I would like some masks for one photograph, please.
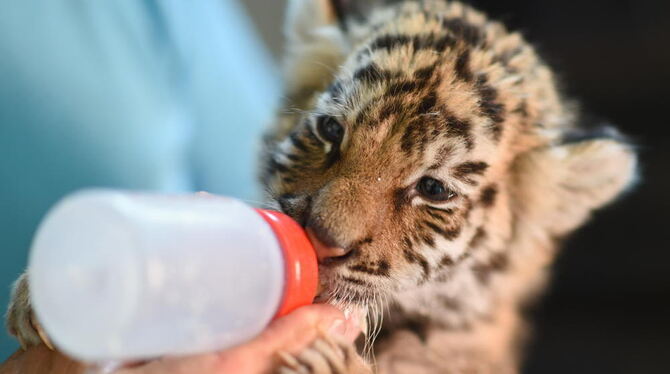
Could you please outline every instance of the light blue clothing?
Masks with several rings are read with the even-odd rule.
[[[278,91],[278,81],[270,57],[261,46],[239,4],[231,0],[163,1],[135,0],[96,1],[84,0],[4,0],[0,12],[0,239],[0,306],[7,306],[10,284],[24,268],[31,238],[38,223],[49,207],[65,194],[84,187],[100,186],[169,191],[205,190],[247,199],[257,199],[259,194],[255,187],[255,158],[262,129],[271,117]],[[0,336],[0,360],[4,360],[18,345],[3,332]]]

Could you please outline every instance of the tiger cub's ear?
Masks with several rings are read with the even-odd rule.
[[[332,79],[332,74],[343,61],[346,56],[346,42],[342,31],[338,26],[338,16],[334,3],[330,0],[289,0],[287,9],[284,29],[286,42],[284,61],[284,73],[287,92],[291,93],[320,90],[326,87]]]
[[[346,30],[348,27],[347,23],[348,19],[352,18],[360,21],[366,19],[373,8],[378,6],[400,2],[400,0],[289,0],[287,15],[287,19],[285,31],[289,37],[303,36],[307,35],[317,28],[327,25],[338,24],[340,28]]]
[[[289,0],[287,6],[284,32],[287,38],[291,41],[297,42],[301,41],[306,42],[321,28],[338,23],[336,8],[331,0]]]
[[[521,156],[514,165],[513,195],[517,202],[518,213],[524,224],[540,226],[554,236],[561,236],[576,228],[586,220],[592,211],[610,202],[635,182],[637,175],[636,170],[637,158],[631,146],[624,142],[615,130],[609,128],[595,137],[584,137],[568,140],[562,143],[531,151]]]

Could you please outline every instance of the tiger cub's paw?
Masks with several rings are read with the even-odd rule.
[[[374,373],[370,367],[356,351],[354,345],[338,337],[324,335],[313,342],[312,344],[297,355],[293,355],[283,352],[279,353],[282,363],[277,372],[279,374],[369,374]]]
[[[6,326],[9,333],[17,338],[22,348],[25,349],[31,346],[43,343],[53,351],[53,347],[49,339],[34,315],[30,301],[30,297],[28,285],[28,278],[26,273],[23,273],[15,283],[11,296],[10,303],[6,315]]]

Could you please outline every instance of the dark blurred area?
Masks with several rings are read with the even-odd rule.
[[[555,267],[553,284],[531,315],[535,322],[535,332],[525,367],[525,373],[668,373],[667,354],[670,344],[670,231],[664,228],[670,204],[667,194],[670,189],[670,121],[667,117],[670,79],[670,2],[666,1],[544,1],[475,1],[476,5],[523,32],[561,76],[566,92],[581,101],[584,112],[603,118],[617,126],[638,145],[642,167],[640,183],[627,197],[596,215],[593,221],[567,241]]]
[[[670,121],[668,117],[670,93],[670,0],[607,1],[603,0],[579,1],[493,1],[477,0],[469,2],[523,33],[557,71],[567,94],[580,101],[585,112],[616,125],[637,144],[641,160],[641,180],[637,187],[622,200],[597,214],[593,221],[574,235],[566,242],[553,272],[551,287],[530,314],[535,326],[533,338],[528,351],[524,372],[529,374],[576,373],[668,373],[667,355],[670,348],[670,229],[665,229],[666,215],[670,210],[670,166]],[[280,25],[284,2],[273,2],[271,12],[264,0],[246,0],[245,4],[261,27],[262,35],[277,56],[281,48]]]

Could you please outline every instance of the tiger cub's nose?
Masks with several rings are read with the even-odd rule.
[[[315,249],[319,264],[325,265],[336,264],[344,262],[352,253],[351,249],[346,248],[339,246],[325,230],[309,226],[306,229],[308,236]]]

